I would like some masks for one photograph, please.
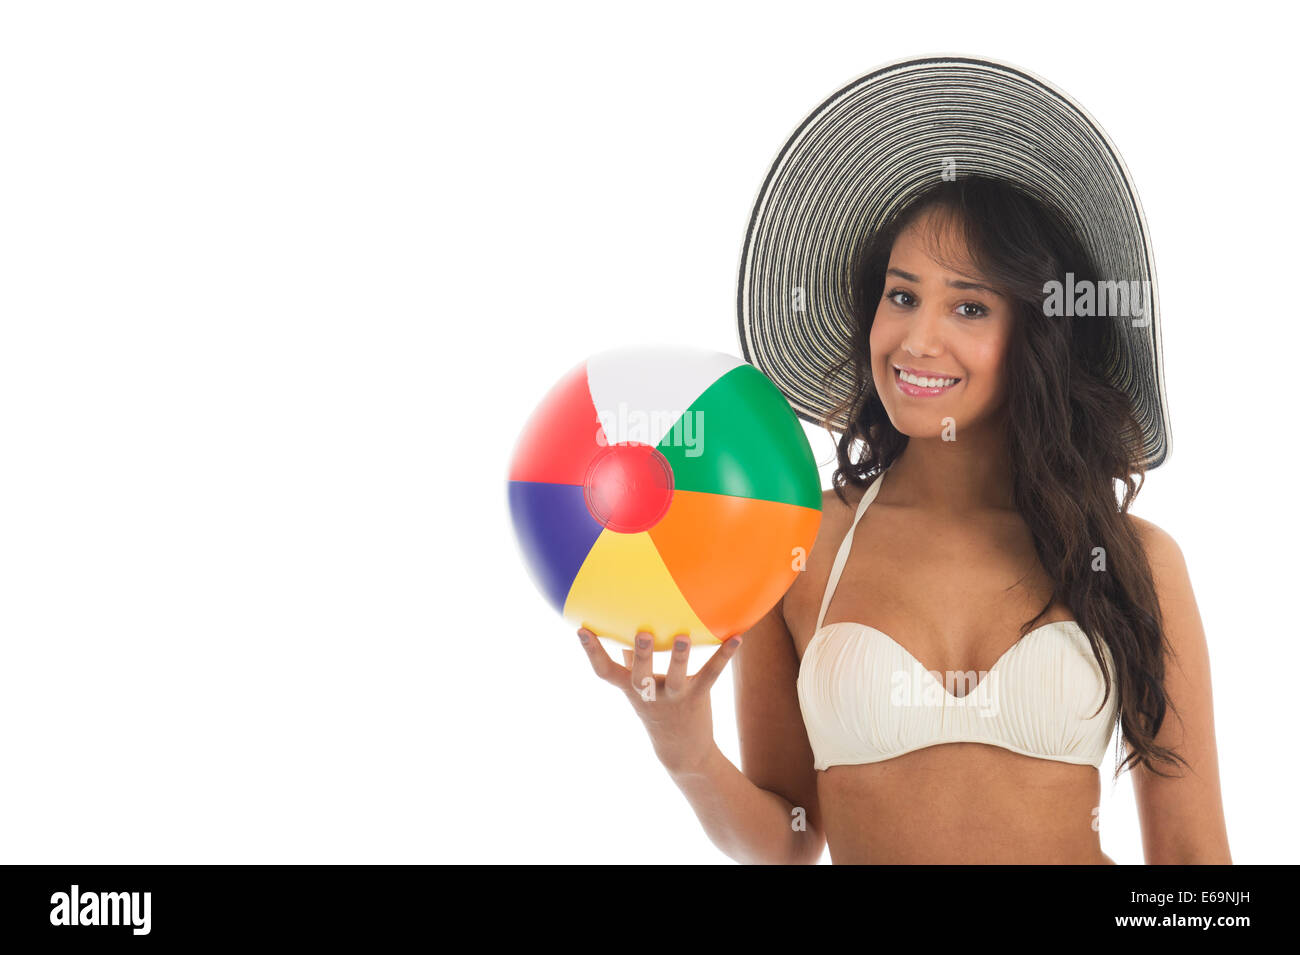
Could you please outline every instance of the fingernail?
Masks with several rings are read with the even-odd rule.
[[[689,641],[685,639],[677,639],[674,644],[674,648],[679,651],[687,649],[689,645]]]
[[[649,648],[651,644],[651,639],[647,636],[638,636],[636,639],[637,648],[644,649]]]
[[[589,639],[588,632],[584,630],[579,630],[578,633],[579,638],[582,644],[586,645]]]

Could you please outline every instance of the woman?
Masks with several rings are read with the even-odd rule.
[[[1052,283],[1097,284],[1099,269],[1065,214],[1004,178],[974,175],[938,180],[869,232],[850,265],[850,340],[833,373],[850,368],[852,387],[821,420],[845,420],[833,485],[807,569],[764,620],[724,644],[693,678],[685,676],[689,645],[679,642],[664,676],[653,675],[648,640],[619,667],[586,631],[579,631],[598,675],[623,689],[647,726],[657,754],[694,807],[713,842],[739,862],[816,862],[828,844],[833,861],[856,863],[1109,863],[1099,844],[1100,769],[1116,722],[1135,781],[1147,863],[1225,863],[1230,861],[1218,779],[1206,642],[1180,551],[1168,533],[1128,513],[1144,463],[1143,428],[1107,363],[1121,344],[1110,321],[1052,311]],[[733,655],[743,770],[730,763],[713,744],[709,689]],[[1115,500],[1115,479],[1126,486],[1123,502]]]

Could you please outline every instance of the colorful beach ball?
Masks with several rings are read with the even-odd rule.
[[[519,545],[540,590],[569,623],[631,646],[637,632],[651,632],[656,650],[669,649],[675,635],[688,634],[693,644],[715,644],[751,627],[780,600],[804,565],[821,520],[821,484],[807,436],[785,398],[760,371],[740,359],[721,353],[690,349],[638,347],[599,353],[570,370],[539,403],[517,443],[508,473],[508,503]]]

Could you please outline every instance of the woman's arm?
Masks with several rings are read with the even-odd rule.
[[[1160,766],[1161,770],[1183,775],[1164,778],[1139,765],[1133,772],[1146,864],[1231,864],[1221,792],[1214,726],[1209,655],[1206,640],[1183,555],[1172,537],[1154,524],[1132,516],[1148,555],[1172,656],[1166,660],[1165,686],[1171,707],[1155,742],[1175,750],[1188,764],[1188,768]]]
[[[826,845],[821,826],[813,758],[800,712],[796,687],[798,660],[784,620],[782,600],[744,636],[744,645],[732,662],[737,721],[744,773],[714,747],[708,759],[695,771],[671,774],[692,805],[711,840],[730,857],[742,863],[777,864],[816,864]]]
[[[824,842],[817,827],[814,780],[812,798],[794,802],[762,784],[773,775],[782,754],[798,743],[792,735],[804,736],[792,671],[785,655],[793,656],[793,647],[782,650],[781,642],[789,643],[779,604],[742,637],[746,647],[742,656],[737,638],[728,639],[692,677],[685,675],[690,646],[673,650],[667,674],[653,674],[650,642],[624,654],[629,666],[617,666],[590,631],[579,630],[596,675],[621,689],[645,724],[659,759],[693,807],[711,841],[731,858],[746,864],[783,864],[818,861]],[[712,685],[733,656],[737,661],[737,703],[744,760],[757,760],[763,774],[755,783],[724,757],[714,741],[710,699]],[[812,759],[805,736],[802,772],[811,775]],[[775,714],[788,713],[791,698],[794,703],[793,723],[778,720]]]

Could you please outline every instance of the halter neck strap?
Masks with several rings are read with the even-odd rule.
[[[835,590],[849,557],[856,529],[867,509],[877,495],[883,482],[885,472],[881,472],[864,493],[857,508],[853,521],[840,546],[833,564],[822,602],[817,624],[817,630],[821,629],[828,609]]]

